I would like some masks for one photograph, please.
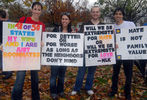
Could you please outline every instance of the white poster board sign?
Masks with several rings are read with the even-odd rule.
[[[27,70],[40,70],[40,44],[41,38],[42,26],[40,25],[31,24],[19,23],[8,22],[4,22],[3,25],[3,71],[10,71]]]
[[[116,32],[116,42],[118,46],[117,53],[117,59],[127,60],[140,59],[147,59],[147,26],[142,26],[140,27],[131,28],[125,29],[127,28],[123,29],[117,29]]]
[[[42,65],[49,65],[66,66],[83,66],[83,46],[84,34],[78,33],[70,33],[54,32],[43,32],[43,41],[44,45],[42,49]]]
[[[106,25],[86,25],[84,26],[85,38],[85,52],[86,66],[92,66],[105,65],[114,64],[116,63],[115,58],[114,37],[113,30],[114,26],[110,24]]]

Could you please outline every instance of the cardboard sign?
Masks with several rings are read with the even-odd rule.
[[[41,38],[42,26],[40,25],[30,24],[20,23],[4,22],[3,25],[3,71],[10,71],[27,70],[40,70],[40,46]]]
[[[42,65],[49,65],[66,66],[83,66],[83,47],[84,49],[83,45],[84,35],[79,33],[62,33],[58,32],[60,33],[52,32],[45,32],[43,33],[43,37],[44,47],[42,49]]]
[[[127,60],[140,59],[147,59],[147,26],[141,26],[143,27],[139,27],[124,29],[117,29],[116,32],[116,41],[118,46],[117,53],[117,59]]]
[[[115,58],[114,40],[113,27],[113,25],[109,25],[109,24],[107,25],[86,25],[84,26],[85,38],[85,52],[86,66],[92,66],[105,65],[114,64],[116,63]]]

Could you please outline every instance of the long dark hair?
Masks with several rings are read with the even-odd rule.
[[[64,15],[68,17],[70,19],[68,20],[72,20],[71,19],[70,14],[71,13],[65,12],[61,14],[61,20]],[[72,32],[72,29],[71,24],[72,26],[71,21],[70,22],[67,27],[67,31],[70,32]],[[63,29],[62,24],[58,27],[61,27],[61,31],[63,31]]]
[[[2,18],[6,18],[6,12],[4,10],[0,9],[0,17]]]

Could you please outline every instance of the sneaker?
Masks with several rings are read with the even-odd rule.
[[[73,91],[72,90],[71,95],[76,95],[77,93],[77,91]]]
[[[93,95],[95,93],[91,90],[89,90],[87,91],[88,95]]]

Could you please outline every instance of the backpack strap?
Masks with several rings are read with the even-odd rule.
[[[27,19],[27,18],[26,16],[23,23],[25,23]]]

